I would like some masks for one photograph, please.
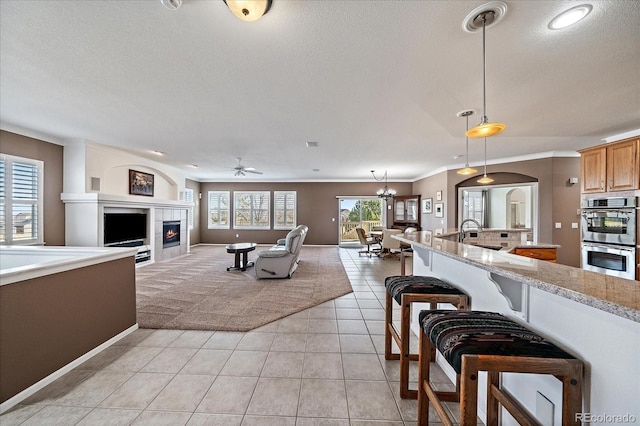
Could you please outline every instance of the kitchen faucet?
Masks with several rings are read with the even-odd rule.
[[[459,238],[458,240],[461,244],[464,240],[463,227],[467,222],[473,222],[477,227],[479,232],[483,231],[482,230],[482,227],[480,223],[476,220],[471,218],[469,218],[462,221],[459,228]]]

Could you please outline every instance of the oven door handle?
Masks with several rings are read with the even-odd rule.
[[[621,254],[624,252],[632,252],[636,249],[631,247],[630,248],[622,247],[614,247],[606,245],[583,243],[583,247],[591,248],[600,249],[603,251],[610,252],[616,254]]]

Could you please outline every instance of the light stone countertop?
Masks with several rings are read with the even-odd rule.
[[[398,234],[392,236],[404,243],[431,250],[447,257],[460,261],[568,299],[640,323],[640,281],[631,280],[615,277],[568,266],[511,254],[507,251],[517,247],[539,248],[558,247],[557,245],[513,241],[511,245],[499,251],[461,243],[434,236],[429,230],[407,234]],[[487,245],[487,242],[479,242]]]

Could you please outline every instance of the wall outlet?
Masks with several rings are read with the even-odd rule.
[[[572,225],[572,229],[578,229],[578,223],[576,222],[572,222],[571,227]]]
[[[556,222],[555,224],[555,228],[558,229],[560,229],[562,226],[561,222]]]
[[[235,238],[239,238],[239,234],[234,235],[237,237]]]

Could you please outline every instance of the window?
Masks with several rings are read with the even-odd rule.
[[[0,242],[4,244],[43,244],[42,217],[43,193],[42,188],[43,162],[41,161],[0,154]]]
[[[194,211],[195,206],[193,206],[189,208],[187,217],[188,227],[189,230],[193,230],[194,226],[194,214],[193,209]],[[184,197],[185,202],[189,203],[193,203],[194,202],[193,195],[194,194],[193,189],[185,188]]]
[[[208,229],[230,229],[230,224],[229,218],[230,216],[230,191],[208,191]]]
[[[297,204],[296,191],[274,191],[274,229],[293,229],[296,225],[296,216]]]
[[[245,192],[234,192],[234,228],[257,229],[270,229],[270,192],[266,191],[247,191]]]

